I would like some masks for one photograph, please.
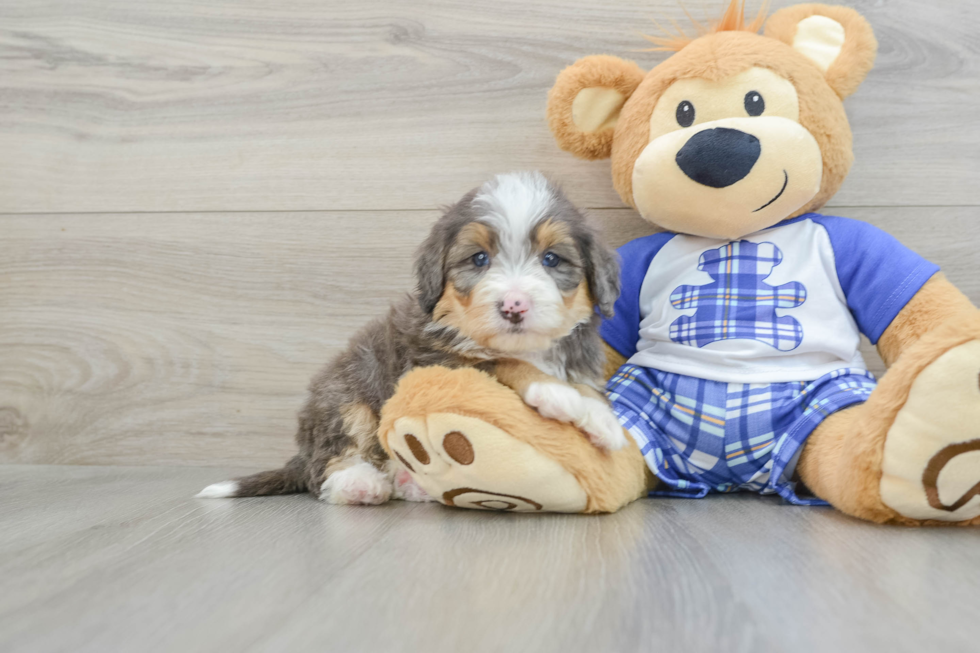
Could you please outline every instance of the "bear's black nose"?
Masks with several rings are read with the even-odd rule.
[[[722,188],[732,185],[747,176],[760,156],[761,150],[760,142],[756,137],[738,130],[720,127],[702,131],[692,136],[676,155],[676,162],[683,172],[695,182],[714,188]]]

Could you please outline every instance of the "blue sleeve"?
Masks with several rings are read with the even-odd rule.
[[[834,253],[837,274],[848,305],[861,331],[875,344],[892,321],[924,284],[938,271],[938,267],[903,245],[891,235],[869,224],[856,220],[826,216],[810,216],[813,220],[824,227],[828,234]]]
[[[617,252],[620,259],[621,273],[621,291],[614,308],[614,316],[603,321],[599,331],[603,340],[619,353],[628,359],[636,353],[640,320],[639,296],[642,285],[653,259],[661,249],[675,234],[662,232],[634,240],[620,247]]]

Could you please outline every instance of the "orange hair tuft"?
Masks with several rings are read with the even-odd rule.
[[[709,34],[727,31],[737,31],[758,32],[762,27],[767,16],[768,0],[764,2],[755,18],[751,22],[746,23],[744,11],[745,0],[731,0],[722,17],[706,26],[693,18],[684,7],[684,11],[693,24],[697,32],[697,36],[690,36],[684,32],[676,22],[671,21],[676,29],[676,34],[671,33],[654,20],[654,22],[665,36],[642,36],[653,44],[657,47],[649,48],[643,51],[661,51],[676,52],[681,50],[697,38]]]

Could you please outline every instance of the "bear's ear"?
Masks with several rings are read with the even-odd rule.
[[[816,4],[805,4],[787,7],[774,13],[766,23],[764,35],[783,41],[808,58],[823,71],[827,82],[842,100],[855,91],[872,67],[876,56],[877,44],[872,28],[860,14],[851,8]]]
[[[602,159],[610,156],[614,129],[622,107],[643,79],[645,73],[634,62],[607,55],[595,55],[580,59],[560,73],[549,94],[547,111],[550,127],[560,147],[583,159]]]

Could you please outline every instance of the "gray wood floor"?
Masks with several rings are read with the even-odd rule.
[[[243,470],[143,467],[7,466],[0,466],[0,645],[4,652],[257,651],[529,651],[754,651],[976,651],[980,640],[980,545],[973,529],[914,530],[867,525],[826,509],[789,507],[769,498],[728,495],[699,501],[645,499],[614,515],[598,517],[488,514],[399,502],[368,508],[328,506],[303,496],[234,500],[194,500],[190,496],[204,484]]]
[[[295,415],[310,376],[362,324],[410,286],[410,256],[442,206],[497,172],[538,167],[561,181],[617,245],[651,230],[613,193],[607,162],[579,162],[556,148],[543,120],[546,94],[558,70],[587,53],[616,53],[650,68],[664,55],[638,52],[654,18],[686,20],[677,0],[417,0],[188,0],[3,0],[0,4],[0,652],[12,651],[345,651],[977,651],[980,628],[980,542],[976,531],[889,529],[856,522],[830,510],[793,508],[759,497],[643,501],[607,517],[489,515],[407,503],[360,510],[322,505],[306,497],[202,502],[189,498],[204,485],[233,473],[206,466],[270,467],[291,454]],[[949,277],[979,304],[980,171],[980,1],[855,0],[881,40],[878,64],[847,106],[855,136],[856,167],[826,212],[870,221],[941,265]],[[708,0],[690,10],[714,15],[723,0]],[[882,365],[865,345],[872,370]]]

